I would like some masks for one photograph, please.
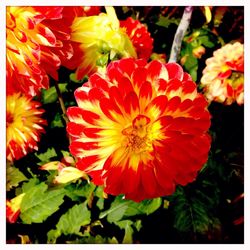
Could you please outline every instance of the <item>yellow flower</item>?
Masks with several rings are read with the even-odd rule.
[[[119,21],[116,16],[114,9],[111,7],[106,7],[107,13],[102,13],[98,16],[80,17],[76,18],[73,23],[71,27],[72,31],[71,39],[72,41],[80,43],[80,48],[83,54],[82,53],[81,63],[78,67],[76,73],[77,79],[82,79],[85,75],[93,73],[98,70],[96,65],[102,66],[108,59],[132,57],[136,58],[137,57],[135,49],[127,34],[125,29],[121,28],[120,27]]]
[[[40,103],[36,101],[33,101],[29,98],[20,94],[21,93],[15,93],[7,96],[6,105],[6,146],[7,160],[12,161],[15,159],[19,159],[28,153],[29,150],[33,149],[38,150],[37,143],[40,139],[40,134],[45,131],[41,125],[47,124],[45,120],[40,117],[45,110],[39,109]]]
[[[240,106],[244,102],[243,98],[244,92],[244,63],[243,44],[237,42],[233,44],[228,44],[217,50],[213,53],[213,57],[206,60],[206,67],[203,72],[203,75],[201,79],[201,85],[204,91],[204,95],[206,96],[209,101],[215,101],[223,103],[227,105],[232,104],[235,100]]]

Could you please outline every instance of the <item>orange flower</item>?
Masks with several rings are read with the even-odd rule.
[[[196,85],[188,74],[183,72],[182,68],[178,64],[172,63],[164,64],[158,61],[153,61],[146,65],[146,60],[137,60],[130,58],[111,62],[107,68],[106,75],[93,74],[87,83],[74,92],[78,107],[71,107],[66,111],[70,120],[66,128],[72,139],[70,149],[71,153],[78,159],[76,166],[92,177],[95,184],[104,186],[104,192],[114,195],[124,194],[126,198],[136,201],[172,194],[177,184],[185,185],[194,180],[197,174],[207,159],[210,146],[210,137],[207,133],[210,123],[210,115],[207,109],[207,102],[201,94],[197,93]]]
[[[40,117],[45,110],[39,109],[40,103],[36,101],[32,101],[31,99],[24,96],[19,93],[15,93],[7,96],[6,105],[6,141],[7,139],[6,145],[7,151],[6,149],[7,159],[11,161],[19,159],[28,153],[28,151],[35,149],[38,150],[37,143],[40,139],[40,134],[45,131],[41,125],[45,125],[46,121]]]
[[[223,103],[229,105],[236,101],[240,105],[244,103],[243,97],[244,93],[244,63],[243,44],[237,42],[233,44],[228,44],[217,50],[213,53],[213,57],[206,60],[206,67],[203,72],[203,75],[201,79],[201,85],[204,89],[204,93],[209,101],[214,101]]]
[[[152,39],[150,34],[148,31],[146,26],[141,23],[137,20],[134,20],[134,19],[130,17],[123,21],[120,21],[120,27],[124,28],[125,29],[127,34],[131,40],[136,50],[138,58],[142,58],[148,60],[151,54],[152,54],[153,46],[153,39]]]
[[[13,92],[19,91],[29,96],[34,96],[38,94],[41,88],[49,88],[49,75],[57,80],[58,77],[57,70],[61,64],[65,64],[73,55],[73,48],[69,41],[70,37],[70,26],[77,12],[79,12],[78,7],[64,7],[54,7],[50,6],[34,7],[17,7],[12,6],[7,8],[6,14],[7,52],[7,91],[9,94]]]

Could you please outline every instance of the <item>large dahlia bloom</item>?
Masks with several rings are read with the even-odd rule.
[[[110,7],[106,7],[107,13],[102,13],[97,16],[81,17],[75,18],[73,23],[71,27],[72,31],[71,41],[79,43],[79,50],[76,55],[82,60],[76,71],[76,76],[78,80],[82,79],[86,75],[90,75],[98,70],[97,66],[102,66],[106,64],[108,60],[113,60],[114,58],[137,57],[135,49],[130,39],[126,33],[125,29],[120,28],[119,20],[117,19],[114,8]]]
[[[151,54],[152,54],[153,46],[153,40],[145,25],[144,25],[137,20],[134,20],[134,19],[130,17],[123,21],[120,21],[120,26],[125,29],[125,30],[132,42],[136,50],[138,58],[140,58],[148,60]]]
[[[210,123],[210,115],[207,109],[207,102],[201,94],[197,93],[196,85],[188,74],[183,72],[182,68],[178,64],[172,63],[164,64],[158,61],[153,61],[146,65],[146,60],[137,60],[130,58],[111,62],[107,68],[106,75],[93,74],[87,83],[74,92],[78,107],[70,107],[67,112],[70,121],[66,129],[72,138],[70,149],[71,153],[78,159],[76,166],[91,176],[94,183],[98,185],[104,185],[104,192],[114,195],[124,194],[126,198],[136,201],[172,194],[177,184],[185,185],[194,180],[198,172],[207,160],[210,143],[210,137],[207,133]]]
[[[233,44],[228,44],[217,50],[213,53],[213,57],[206,60],[206,67],[203,72],[203,75],[201,79],[201,85],[204,89],[204,93],[209,101],[214,101],[222,103],[229,105],[236,101],[240,105],[244,103],[244,55],[243,44],[237,42]]]
[[[58,81],[58,76],[57,71],[60,65],[68,66],[68,60],[72,57],[74,52],[70,39],[70,35],[71,31],[70,27],[75,17],[81,15],[87,16],[83,7],[64,7],[42,6],[32,7],[24,6],[21,7],[13,6],[6,8],[6,33],[7,37],[6,41],[7,63],[7,93],[19,91],[29,96],[34,96],[38,94],[41,88],[49,88],[49,75]],[[91,9],[86,10],[90,11]]]
[[[43,114],[44,110],[39,108],[40,107],[40,103],[36,101],[33,101],[29,98],[19,93],[15,93],[7,96],[6,105],[6,148],[7,160],[11,161],[19,159],[27,154],[29,150],[38,150],[37,143],[40,139],[40,136],[44,129],[41,125],[46,125],[46,121],[40,117]]]

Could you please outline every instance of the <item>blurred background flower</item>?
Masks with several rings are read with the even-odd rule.
[[[29,98],[25,96],[20,93],[16,93],[7,96],[6,103],[6,148],[7,160],[11,161],[19,159],[24,156],[30,151],[34,150],[38,150],[37,143],[40,139],[41,133],[46,132],[42,126],[47,124],[46,120],[42,119],[41,116],[43,114],[44,110],[40,108],[40,103],[36,101],[33,101]]]
[[[201,94],[197,93],[196,85],[188,74],[183,72],[182,68],[178,64],[172,63],[164,64],[154,60],[148,64],[143,60],[136,60],[131,58],[113,62],[108,65],[106,79],[97,74],[92,75],[87,83],[76,90],[75,95],[78,107],[70,107],[67,112],[70,121],[67,126],[67,130],[73,141],[70,146],[71,153],[77,157],[78,161],[76,166],[92,176],[94,184],[104,184],[104,192],[114,195],[125,194],[126,198],[136,201],[172,194],[176,184],[185,185],[194,180],[197,174],[207,159],[210,146],[210,138],[207,132],[210,125],[210,115],[207,109],[207,102]]]
[[[214,101],[222,103],[229,105],[236,101],[241,106],[244,102],[243,96],[244,94],[244,53],[243,44],[236,42],[233,44],[228,44],[217,50],[213,53],[213,57],[206,60],[206,67],[203,71],[203,75],[201,79],[201,85],[204,91],[204,95],[206,96],[209,101]]]

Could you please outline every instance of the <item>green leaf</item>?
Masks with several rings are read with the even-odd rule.
[[[50,125],[51,128],[61,127],[65,127],[64,126],[61,114],[60,113],[56,113],[56,114]]]
[[[179,19],[175,18],[170,18],[160,15],[159,19],[156,23],[156,25],[161,26],[167,28],[168,28],[170,24],[174,24],[179,25],[180,19],[178,18]]]
[[[96,187],[93,183],[81,182],[81,184],[80,185],[72,184],[65,187],[66,193],[66,195],[74,201],[76,201],[80,200],[79,197],[84,197],[88,200]]]
[[[204,187],[208,184],[203,183],[204,186],[199,189],[189,189],[186,192],[184,187],[178,187],[174,195],[171,203],[174,221],[174,227],[179,231],[183,233],[189,233],[207,235],[209,231],[211,233],[219,228],[219,222],[218,218],[214,215],[213,209],[216,208],[216,201],[215,197],[210,197],[206,191],[205,193]],[[210,186],[210,190],[214,187]]]
[[[65,190],[63,189],[54,190],[50,191],[47,191],[48,186],[44,183],[40,183],[40,184],[33,187],[27,191],[22,201],[20,209],[21,213],[21,218],[24,224],[30,224],[34,222],[36,223],[40,223],[47,219],[47,218],[59,209],[59,207],[63,202],[63,198],[65,194]]]
[[[35,153],[35,155],[41,162],[40,161],[39,165],[43,165],[45,163],[49,162],[51,159],[52,158],[57,156],[57,154],[54,148],[48,148],[48,150],[44,153],[39,153],[41,154]]]
[[[58,237],[62,234],[67,235],[74,234],[78,235],[82,235],[80,232],[81,227],[90,224],[91,220],[91,216],[90,212],[87,207],[87,203],[85,202],[78,205],[77,204],[70,208],[66,213],[62,215],[58,222],[56,226],[56,230],[52,230],[48,232],[47,237],[48,235],[48,242],[53,243],[51,242],[55,242]]]
[[[55,86],[52,87],[47,90],[44,90],[43,88],[42,92],[42,102],[45,104],[47,104],[55,102],[58,98]],[[67,83],[59,83],[58,86],[61,93],[63,93],[67,91]]]
[[[132,236],[134,231],[132,227],[133,222],[129,220],[125,220],[117,222],[115,224],[120,227],[120,228],[125,230],[124,238],[123,239],[122,243],[124,244],[128,244],[133,243],[133,238]]]
[[[39,184],[39,179],[35,178],[32,178],[31,180],[30,178],[28,182],[23,184],[22,187],[22,193],[26,193],[32,188]]]
[[[145,200],[139,203],[131,201],[132,200],[125,200],[124,201],[123,196],[117,196],[113,202],[112,201],[111,207],[107,210],[101,213],[99,217],[101,219],[107,216],[107,219],[110,223],[115,222],[120,220],[124,217],[134,216],[135,215],[144,214],[148,215],[154,212],[160,207],[161,203],[161,198],[158,198],[150,200]]]
[[[17,168],[14,167],[7,163],[6,176],[6,187],[7,191],[10,191],[13,187],[17,187],[18,186],[20,182],[27,180],[28,180],[26,176]]]
[[[125,216],[131,216],[139,214],[144,214],[148,215],[153,213],[154,212],[161,206],[162,200],[160,197],[158,198],[157,198],[149,200],[145,200],[139,203],[133,202],[128,206],[128,208],[125,213]]]

